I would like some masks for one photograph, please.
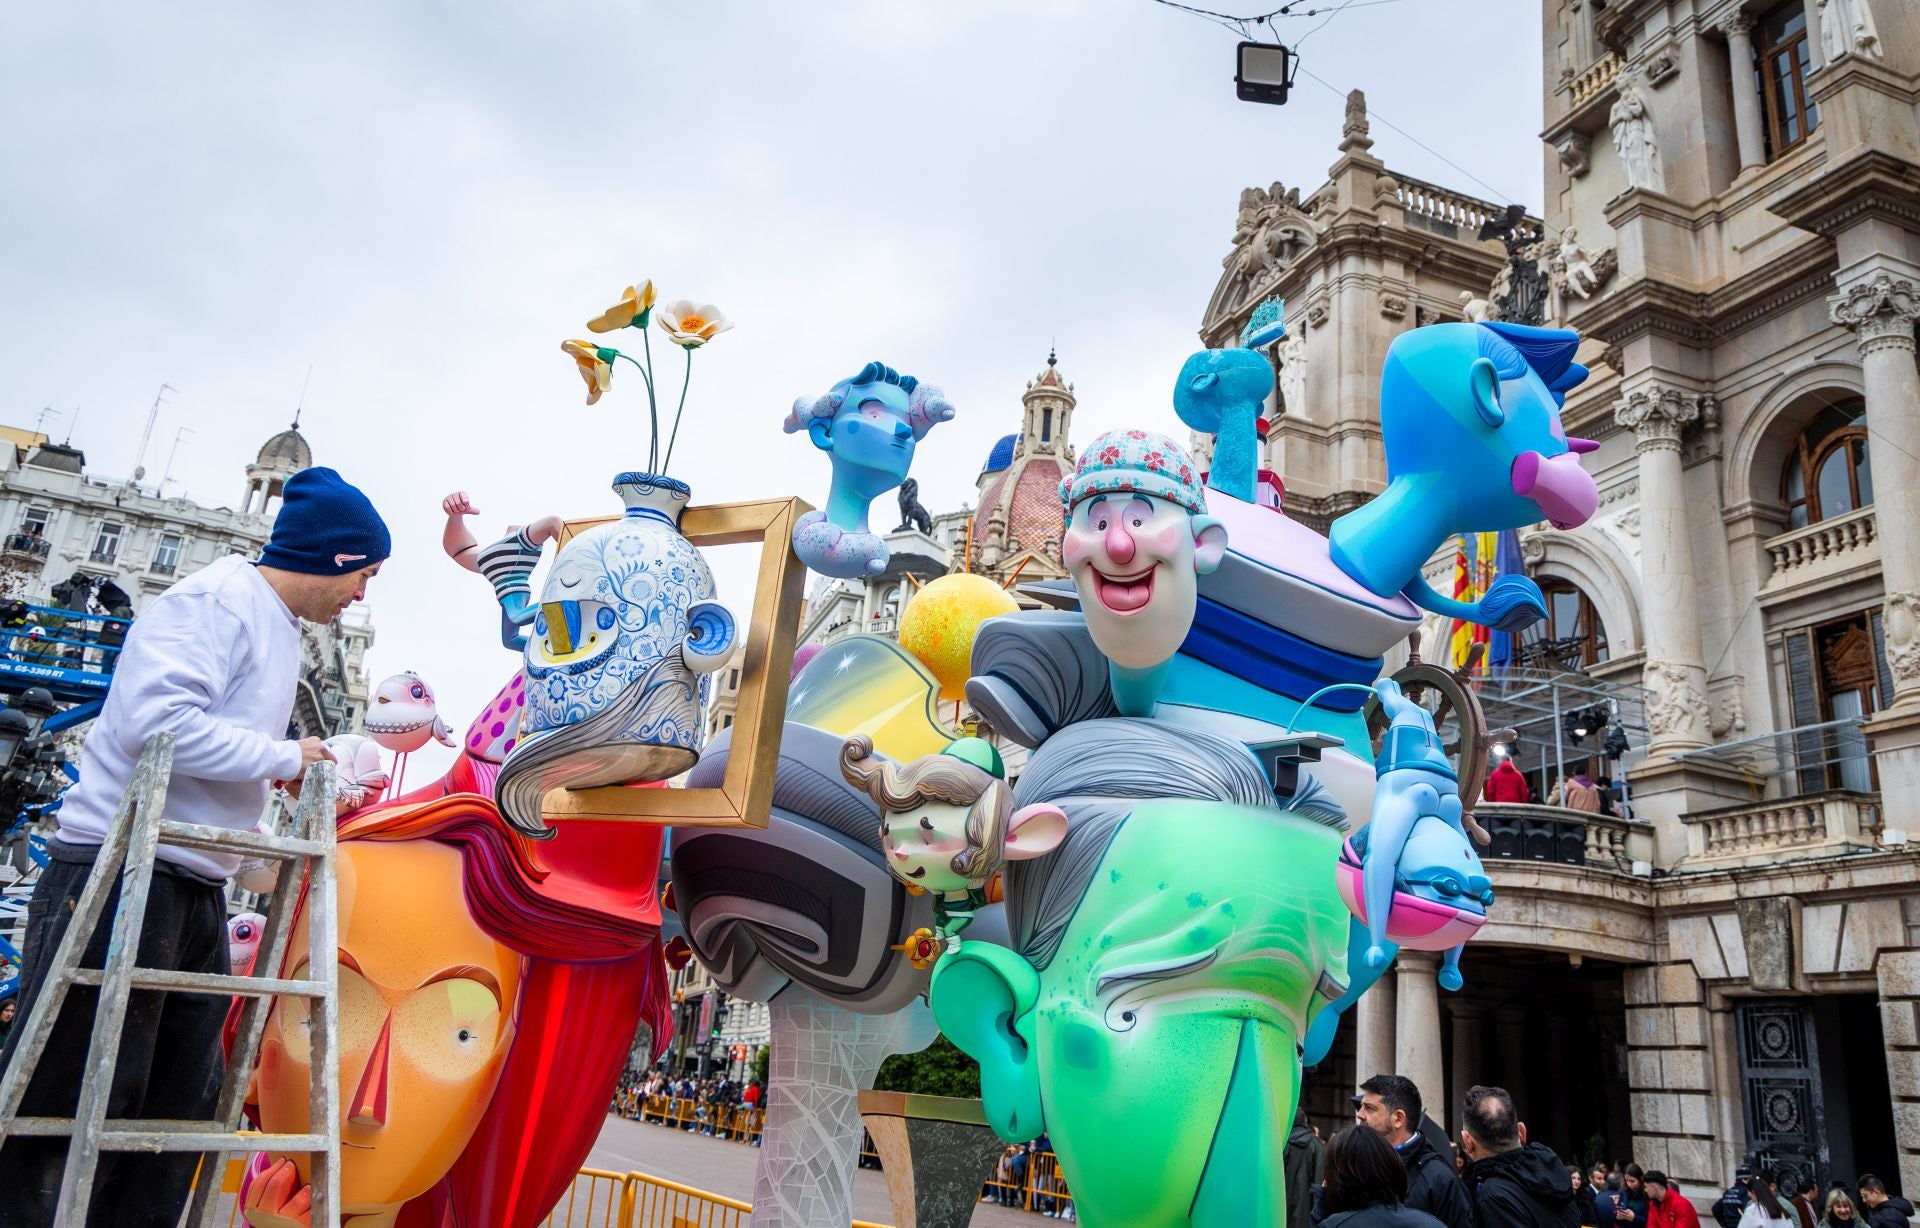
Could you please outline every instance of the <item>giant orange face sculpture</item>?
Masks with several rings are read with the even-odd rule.
[[[341,1203],[347,1212],[374,1213],[423,1195],[443,1178],[468,1144],[494,1092],[514,1035],[515,1006],[521,987],[522,955],[484,933],[471,918],[464,898],[462,853],[446,845],[422,840],[401,843],[343,842],[339,851],[341,1168]],[[306,1131],[311,1048],[305,999],[282,998],[269,1016],[254,1088],[263,1127],[270,1132]],[[301,917],[290,950],[304,951],[305,917]],[[305,1180],[306,1159],[294,1158]],[[304,961],[291,975],[304,975]]]

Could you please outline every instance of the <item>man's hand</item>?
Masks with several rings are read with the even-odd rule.
[[[300,1180],[296,1167],[291,1160],[282,1158],[249,1184],[243,1207],[244,1219],[253,1228],[310,1228],[311,1188]]]
[[[307,737],[299,740],[297,744],[301,752],[301,761],[299,769],[291,780],[276,782],[294,798],[299,796],[305,769],[312,764],[324,761],[333,762],[335,758],[322,739],[315,737]]]

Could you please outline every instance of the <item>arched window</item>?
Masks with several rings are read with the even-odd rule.
[[[1051,442],[1051,431],[1053,415],[1052,407],[1043,408],[1042,442]]]
[[[1783,468],[1782,499],[1788,510],[1790,529],[1801,528],[1818,521],[1842,515],[1873,504],[1873,492],[1864,404],[1856,401],[1823,410],[1797,440]]]
[[[1521,634],[1520,656],[1528,667],[1581,670],[1606,661],[1608,657],[1606,633],[1597,609],[1584,593],[1568,581],[1549,578],[1538,581],[1547,606],[1547,617]]]

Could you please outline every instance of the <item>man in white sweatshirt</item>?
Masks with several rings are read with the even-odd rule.
[[[319,738],[287,739],[300,666],[300,621],[328,623],[359,598],[391,549],[388,530],[366,497],[328,468],[309,468],[288,479],[271,539],[257,563],[231,555],[172,585],[133,622],[102,712],[86,736],[79,779],[58,811],[59,829],[29,907],[19,1024],[25,1021],[43,989],[46,966],[60,942],[147,739],[164,731],[177,735],[165,818],[238,830],[255,827],[274,781],[297,779],[307,765],[329,756]],[[219,1035],[230,998],[213,995],[136,991],[130,996],[108,1118],[203,1119],[211,1117],[224,1065]],[[161,846],[137,960],[142,967],[228,974],[223,887],[240,858]],[[107,1152],[101,1156],[88,1225],[173,1227],[189,1196],[197,1156]],[[82,1082],[98,990],[71,988],[22,1105],[26,1116],[72,1116]],[[13,1139],[0,1148],[0,1228],[51,1225],[67,1150],[63,1139]],[[82,963],[102,967],[119,896],[116,884]],[[0,1055],[0,1068],[12,1060],[12,1045]],[[9,1040],[17,1044],[26,1028],[16,1025]]]

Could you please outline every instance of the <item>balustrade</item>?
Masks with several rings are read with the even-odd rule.
[[[1595,98],[1613,84],[1621,74],[1625,66],[1624,60],[1616,53],[1610,52],[1585,71],[1574,78],[1570,87],[1572,107],[1576,109]]]
[[[1838,790],[1684,815],[1689,837],[1688,869],[1702,868],[1702,863],[1778,857],[1782,854],[1845,845],[1873,847],[1882,824],[1879,794]]]
[[[1826,519],[1772,538],[1765,543],[1771,566],[1768,589],[1798,583],[1812,576],[1814,569],[1877,562],[1879,552],[1877,522],[1873,508],[1868,507],[1840,516]]]

